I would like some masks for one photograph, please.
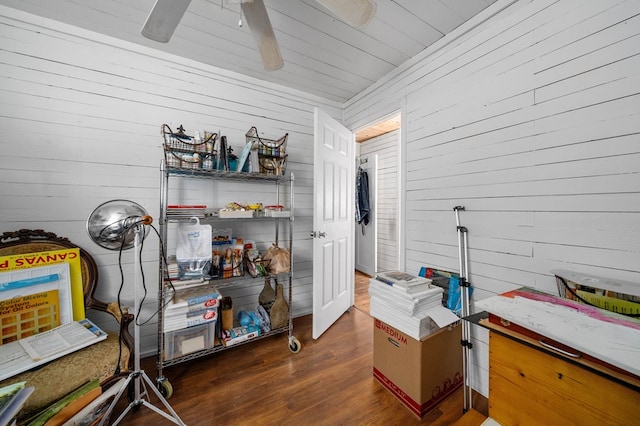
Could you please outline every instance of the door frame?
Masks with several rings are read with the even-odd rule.
[[[400,116],[399,138],[397,146],[398,187],[398,206],[399,211],[397,236],[398,240],[398,268],[403,271],[406,270],[405,244],[406,244],[405,230],[406,216],[406,197],[405,193],[406,183],[406,171],[404,166],[406,154],[406,145],[402,142],[406,140],[406,100],[402,99],[401,105],[391,109],[391,112],[374,116],[377,117],[366,122],[367,124],[358,127],[352,132],[355,134],[398,115]],[[354,175],[354,195],[355,193],[355,173]],[[354,163],[356,147],[354,146]],[[354,138],[354,145],[358,145]],[[355,239],[354,241],[354,254],[355,252]],[[376,253],[378,252],[376,247]]]

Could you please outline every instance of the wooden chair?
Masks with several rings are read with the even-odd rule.
[[[34,386],[35,390],[19,415],[19,420],[28,418],[89,381],[99,379],[103,388],[133,369],[133,338],[127,329],[134,316],[125,312],[123,316],[116,302],[106,303],[99,300],[94,297],[98,281],[98,273],[96,263],[89,253],[80,247],[80,252],[85,311],[88,315],[93,310],[109,313],[115,318],[114,329],[119,329],[119,335],[108,331],[109,337],[105,340],[28,371],[1,381],[0,386],[4,386],[18,382],[27,381],[26,386]],[[66,249],[79,247],[68,240],[53,233],[40,230],[23,229],[15,232],[4,232],[0,239],[0,256],[6,256]],[[118,360],[120,360],[120,367],[117,371]]]

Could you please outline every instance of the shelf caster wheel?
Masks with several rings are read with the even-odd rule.
[[[170,382],[165,378],[165,379],[160,380],[158,383],[158,389],[163,397],[168,400],[173,394],[173,388]]]
[[[292,336],[289,340],[289,349],[292,353],[296,353],[300,352],[301,348],[301,344],[300,342],[297,338],[293,337]]]

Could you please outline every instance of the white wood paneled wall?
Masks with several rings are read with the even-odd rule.
[[[156,218],[159,211],[160,162],[163,155],[160,127],[164,122],[175,128],[182,124],[191,135],[196,130],[222,131],[232,146],[243,147],[246,133],[252,125],[268,138],[288,133],[289,170],[295,173],[294,265],[295,269],[293,313],[297,316],[311,312],[312,251],[309,231],[312,227],[313,106],[318,106],[335,117],[340,117],[340,106],[329,101],[137,46],[0,6],[0,127],[2,131],[0,165],[1,194],[3,202],[0,218],[3,232],[24,228],[41,228],[69,238],[92,254],[99,266],[100,286],[97,296],[103,300],[115,300],[120,281],[117,252],[109,252],[91,242],[85,230],[86,217],[101,203],[116,198],[130,199],[141,204]],[[232,186],[215,195],[202,180],[175,185],[181,192],[171,200],[185,203],[204,202],[215,207],[227,202],[258,198],[258,193]],[[141,316],[144,321],[157,309],[158,239],[154,234],[146,239],[143,257],[148,294]],[[157,321],[155,316],[142,330],[142,352],[147,355],[156,351]],[[132,273],[133,254],[124,254],[125,274],[129,277],[122,294],[123,304],[133,304]],[[109,328],[104,318],[96,318],[100,325]],[[244,301],[251,308],[250,294]]]
[[[460,219],[469,228],[470,276],[477,300],[524,284],[552,293],[556,286],[550,271],[560,267],[640,284],[640,3],[636,0],[622,1],[517,1],[484,24],[477,17],[344,106],[344,123],[354,129],[402,107],[406,223],[405,244],[406,271],[416,271],[424,265],[457,271],[457,243],[453,205],[466,205]],[[295,270],[294,313],[311,312],[311,243],[307,235],[312,223],[313,105],[339,117],[340,106],[325,100],[122,42],[2,7],[0,11],[0,122],[3,130],[0,176],[3,207],[0,214],[3,230],[40,227],[70,238],[95,256],[101,275],[100,299],[113,300],[119,283],[116,254],[97,248],[85,233],[85,219],[97,204],[115,198],[133,199],[157,216],[159,203],[160,124],[222,131],[234,146],[242,145],[245,133],[252,124],[267,136],[289,132],[289,169],[296,173]],[[156,309],[157,241],[152,235],[146,242],[144,261],[150,292],[143,316]],[[477,389],[488,394],[486,347],[482,336],[476,341]],[[154,350],[156,328],[152,320],[143,330],[143,352]],[[184,202],[199,199],[202,188],[186,188]],[[497,1],[483,16],[500,10],[512,2]],[[123,300],[131,304],[132,289],[125,288]],[[124,256],[129,267],[133,256]],[[640,293],[640,285],[629,291]]]
[[[398,165],[398,155],[400,131],[396,130],[368,140],[360,144],[360,155],[378,155],[377,206],[377,261],[378,271],[399,270],[398,222],[399,216],[398,191],[399,187],[398,178],[399,174]]]
[[[524,285],[552,293],[557,292],[552,270],[561,268],[632,283],[627,289],[628,293],[640,294],[640,1],[536,1],[498,2],[491,7],[496,10],[509,6],[485,23],[470,22],[453,37],[447,37],[385,81],[347,103],[344,114],[348,126],[357,127],[404,104],[406,208],[406,271],[417,271],[422,264],[458,271],[458,253],[454,205],[465,205],[460,221],[469,229],[469,276],[476,300]],[[475,388],[488,395],[486,333],[478,331],[475,348]]]

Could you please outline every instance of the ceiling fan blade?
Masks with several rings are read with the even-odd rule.
[[[322,5],[330,11],[340,19],[352,26],[357,27],[362,27],[368,24],[373,18],[376,12],[377,7],[375,2],[371,0],[316,0]]]
[[[265,70],[272,71],[282,68],[284,64],[277,41],[266,10],[263,0],[254,0],[251,2],[242,2],[241,7],[246,21],[250,29],[262,59]]]
[[[190,4],[191,0],[157,0],[147,19],[141,31],[142,35],[152,40],[164,43],[168,42],[172,36],[175,30]]]

